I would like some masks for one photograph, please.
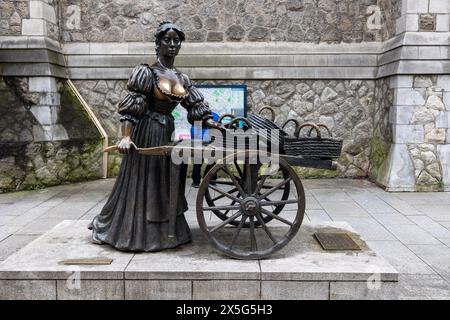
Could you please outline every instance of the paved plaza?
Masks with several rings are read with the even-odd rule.
[[[370,182],[363,180],[339,179],[303,180],[306,193],[306,220],[315,223],[335,221],[349,223],[361,236],[373,250],[382,256],[400,273],[398,299],[450,299],[450,192],[416,193],[388,193]],[[114,182],[113,178],[82,183],[58,186],[41,190],[0,194],[0,262],[65,220],[90,220],[101,210]],[[197,224],[194,206],[197,190],[189,187],[186,191],[190,207],[186,215],[192,228],[197,228]]]

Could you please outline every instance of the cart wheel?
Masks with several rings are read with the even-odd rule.
[[[205,190],[205,199],[209,207],[213,207],[217,205],[224,205],[218,201],[222,199],[228,200],[229,205],[235,205],[237,201],[229,199],[224,195],[208,188]],[[240,197],[239,191],[235,186],[233,181],[225,176],[224,178],[217,180],[213,178],[210,183],[220,186],[223,186],[227,193],[234,195],[236,197]],[[243,189],[245,179],[244,174],[245,168],[245,164],[239,164],[235,160],[229,171],[233,172],[236,179]],[[288,200],[290,192],[290,184],[283,185],[285,186],[280,187],[281,193],[274,193],[272,200]],[[226,210],[222,211],[218,210],[211,210],[215,215],[223,221],[227,220],[230,217],[229,214],[231,210]],[[282,211],[286,204],[282,203],[282,204],[270,206],[270,208],[275,215],[277,215]],[[286,179],[290,176],[286,170],[279,167],[277,175]],[[263,222],[267,223],[273,219],[271,216],[263,216]],[[239,218],[230,222],[231,225],[238,226],[240,222]],[[268,190],[271,186],[269,185],[263,185],[259,194],[262,194],[263,190]],[[250,221],[245,221],[243,227],[247,229],[250,225]],[[257,175],[257,181],[260,181],[263,177],[263,175]],[[255,226],[260,226],[260,222],[255,220]],[[260,170],[262,165],[258,164],[257,169]],[[205,171],[204,179],[207,174]]]
[[[274,165],[256,172],[256,176],[246,172],[255,172],[252,168],[256,166],[248,163],[249,155],[245,156],[244,170],[242,174],[246,181],[239,181],[232,168],[234,167],[233,159],[236,159],[236,153],[212,168],[204,178],[198,191],[196,204],[197,218],[200,228],[207,236],[214,247],[221,252],[231,257],[239,259],[260,259],[266,257],[282,248],[295,236],[299,229],[303,219],[305,208],[305,198],[303,186],[298,176],[289,164],[283,158],[279,159],[279,169]],[[206,200],[206,194],[208,190],[214,191],[224,196],[221,200],[227,200],[222,206],[217,200],[214,206],[210,206]],[[282,195],[287,185],[289,185],[290,195],[288,200],[274,200],[273,196],[277,194]],[[233,185],[227,188],[236,188],[237,192],[230,192],[221,185],[222,176],[232,181]],[[285,209],[276,214],[272,208],[283,205]],[[224,220],[214,214],[215,210],[228,217]],[[277,175],[280,169],[287,174],[281,180]],[[266,223],[264,219],[268,217],[272,218],[272,222]],[[238,226],[233,226],[233,221],[238,221]],[[235,204],[229,204],[229,200],[233,200]],[[248,228],[244,228],[244,223],[248,223]],[[217,179],[212,181],[212,178],[220,175]]]

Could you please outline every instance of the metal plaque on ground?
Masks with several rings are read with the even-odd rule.
[[[360,246],[346,233],[336,233],[322,232],[318,232],[313,234],[324,250],[361,250]]]

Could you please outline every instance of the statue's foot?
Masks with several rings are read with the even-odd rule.
[[[93,239],[90,241],[94,244],[102,245],[105,244],[103,241],[95,239]]]

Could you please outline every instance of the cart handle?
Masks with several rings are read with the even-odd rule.
[[[235,115],[227,113],[225,113],[221,115],[220,116],[217,121],[218,123],[222,123],[222,121],[223,119],[228,117],[234,119],[235,117]]]
[[[261,116],[261,112],[265,110],[269,110],[271,113],[271,117],[272,115],[271,120],[272,122],[275,121],[275,113],[274,109],[268,106],[266,106],[262,108],[258,111],[259,116],[260,114]]]
[[[297,137],[298,138],[300,136],[300,132],[302,128],[307,127],[311,127],[310,132],[311,132],[313,128],[315,130],[317,134],[317,138],[320,139],[321,139],[321,134],[319,126],[313,123],[303,123],[298,129],[296,138]],[[310,133],[309,134],[310,136]]]
[[[241,121],[245,122],[246,126],[247,124],[247,129],[248,129],[252,128],[251,124],[247,118],[241,117],[236,117],[228,124],[226,125],[230,128],[233,128],[233,126],[236,122]],[[236,129],[235,127],[234,129]]]
[[[282,127],[280,128],[284,130],[285,126],[290,122],[294,122],[295,123],[295,127],[294,136],[298,136],[299,130],[299,126],[300,126],[299,122],[295,119],[291,118],[291,119],[286,120],[282,126]]]
[[[318,123],[320,124],[315,124],[318,125],[316,126],[320,128],[324,128],[326,129],[329,136],[332,137],[332,133],[330,129],[324,124]],[[309,136],[310,136],[312,132],[313,128],[313,127],[309,130],[308,135]]]

